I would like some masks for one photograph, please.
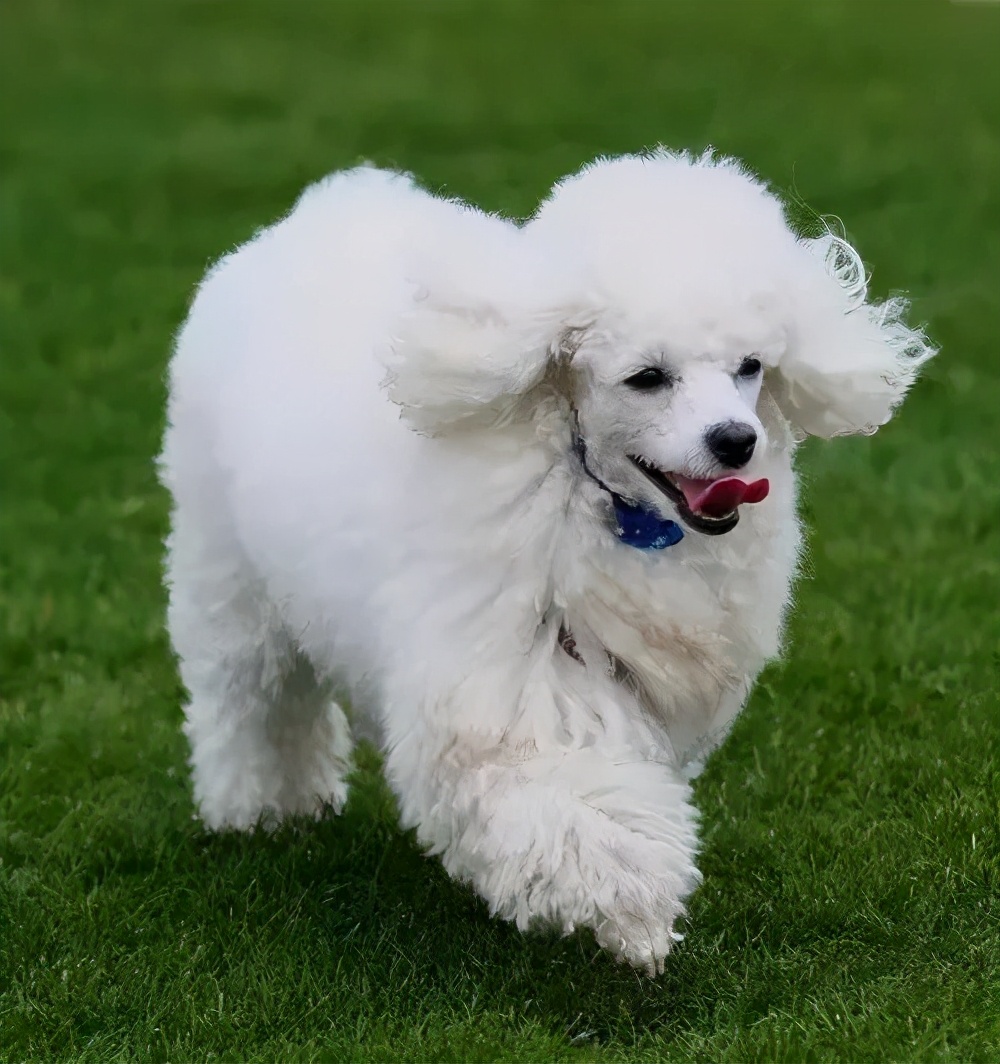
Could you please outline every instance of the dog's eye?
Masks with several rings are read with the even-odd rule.
[[[761,371],[762,367],[761,361],[755,357],[748,357],[743,359],[737,372],[737,375],[742,378],[753,378]]]
[[[653,367],[649,367],[625,379],[624,384],[638,390],[649,390],[661,387],[669,382],[669,377],[663,370]]]

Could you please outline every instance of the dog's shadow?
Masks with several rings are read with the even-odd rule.
[[[411,834],[400,830],[394,801],[382,777],[378,755],[363,746],[349,804],[342,815],[318,821],[296,820],[273,832],[209,834],[196,827],[185,829],[169,863],[181,889],[160,891],[164,934],[180,935],[188,951],[229,983],[229,994],[251,993],[263,982],[297,972],[305,1012],[337,1000],[338,1023],[349,1023],[351,1009],[364,1010],[356,1019],[367,1024],[411,1006],[416,1015],[438,1007],[471,1018],[480,1013],[512,1017],[576,1044],[609,1042],[633,1044],[645,1034],[678,1035],[688,1042],[708,1036],[722,1014],[736,1007],[742,1021],[766,1016],[775,1003],[765,986],[753,1002],[740,949],[761,923],[748,903],[743,926],[733,929],[714,919],[711,899],[696,897],[687,937],[668,959],[665,975],[653,980],[618,965],[583,931],[564,939],[554,934],[524,934],[492,917],[470,889],[449,879],[438,861],[423,854]],[[254,971],[240,973],[239,965],[253,965]]]

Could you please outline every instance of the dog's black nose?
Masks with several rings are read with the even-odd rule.
[[[757,434],[750,425],[733,421],[712,425],[706,432],[705,437],[706,443],[713,456],[724,466],[735,469],[744,466],[752,457],[757,439]]]

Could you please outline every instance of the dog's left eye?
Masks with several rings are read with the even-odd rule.
[[[668,376],[663,370],[653,367],[649,367],[625,379],[624,383],[632,388],[640,390],[650,390],[668,383]]]
[[[743,359],[737,372],[738,376],[744,378],[753,378],[761,371],[762,365],[760,359],[753,357],[748,357]]]

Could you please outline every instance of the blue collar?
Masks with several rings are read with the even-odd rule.
[[[660,550],[678,543],[685,536],[681,528],[674,520],[663,518],[653,510],[627,500],[609,488],[588,468],[586,461],[586,446],[582,437],[577,432],[574,436],[574,450],[581,462],[584,472],[611,496],[617,525],[616,534],[622,543],[641,550]]]
[[[656,512],[629,502],[616,493],[611,492],[615,515],[618,526],[617,531],[618,538],[627,545],[644,550],[660,550],[678,543],[685,535],[677,522],[660,517]]]

